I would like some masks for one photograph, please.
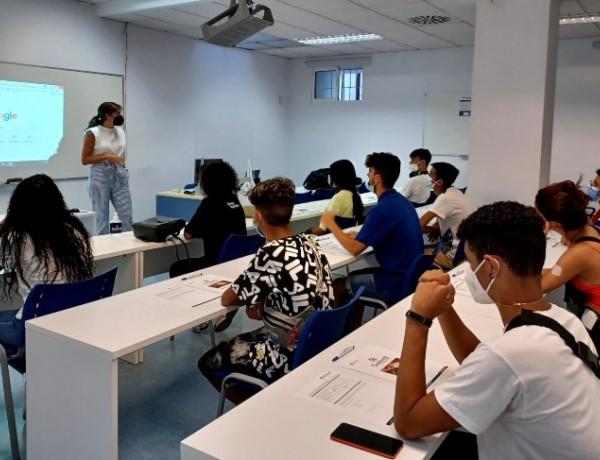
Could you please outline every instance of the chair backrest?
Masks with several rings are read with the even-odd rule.
[[[187,183],[184,187],[184,190],[188,190],[193,189],[191,190],[195,189],[196,185],[192,183],[188,184]]]
[[[335,216],[335,221],[341,229],[344,229],[352,227],[358,225],[357,219],[353,217],[347,218],[349,217],[345,217]]]
[[[265,238],[257,234],[255,235],[239,235],[231,234],[225,241],[221,249],[219,257],[219,263],[225,262],[249,255],[256,253],[258,249],[264,245],[266,241]]]
[[[312,201],[315,201],[328,199],[332,198],[335,193],[335,189],[326,189],[318,188],[312,192]]]
[[[296,368],[342,338],[349,332],[355,304],[365,288],[360,287],[352,299],[345,306],[331,310],[317,310],[311,315],[305,324],[300,333],[292,364],[292,369]]]
[[[421,254],[413,261],[407,272],[403,285],[400,297],[401,300],[414,292],[418,283],[419,278],[426,270],[431,269],[435,258],[435,254]]]
[[[51,284],[37,284],[32,288],[25,301],[22,314],[22,321],[20,322],[21,332],[21,345],[25,345],[25,335],[24,324],[27,320],[53,313],[111,296],[113,292],[117,271],[117,267],[108,271],[91,279],[69,283]]]
[[[462,262],[465,258],[465,248],[464,250],[465,245],[465,241],[461,240],[458,245],[455,254],[453,261],[453,266],[456,266]]]
[[[367,186],[364,181],[362,183],[356,187],[358,193],[365,193],[369,192],[369,188]]]
[[[308,192],[296,193],[294,203],[296,204],[300,204],[312,201],[312,193],[313,192],[309,191]]]

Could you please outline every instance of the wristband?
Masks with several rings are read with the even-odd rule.
[[[411,310],[408,310],[405,315],[407,318],[417,322],[429,328],[430,327],[432,326],[432,320],[423,316],[422,315]]]

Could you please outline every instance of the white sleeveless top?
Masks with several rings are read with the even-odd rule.
[[[95,143],[92,154],[95,155],[110,153],[122,157],[124,153],[126,145],[126,139],[124,130],[120,127],[108,128],[99,125],[88,129],[84,133],[90,132],[94,135]]]

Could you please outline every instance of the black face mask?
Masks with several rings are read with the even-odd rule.
[[[124,123],[124,117],[121,115],[119,115],[113,118],[113,125],[118,126],[122,126]]]

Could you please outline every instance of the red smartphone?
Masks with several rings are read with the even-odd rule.
[[[346,423],[341,423],[334,431],[331,435],[332,440],[376,454],[380,455],[384,457],[394,459],[404,444],[401,440],[394,438]]]

